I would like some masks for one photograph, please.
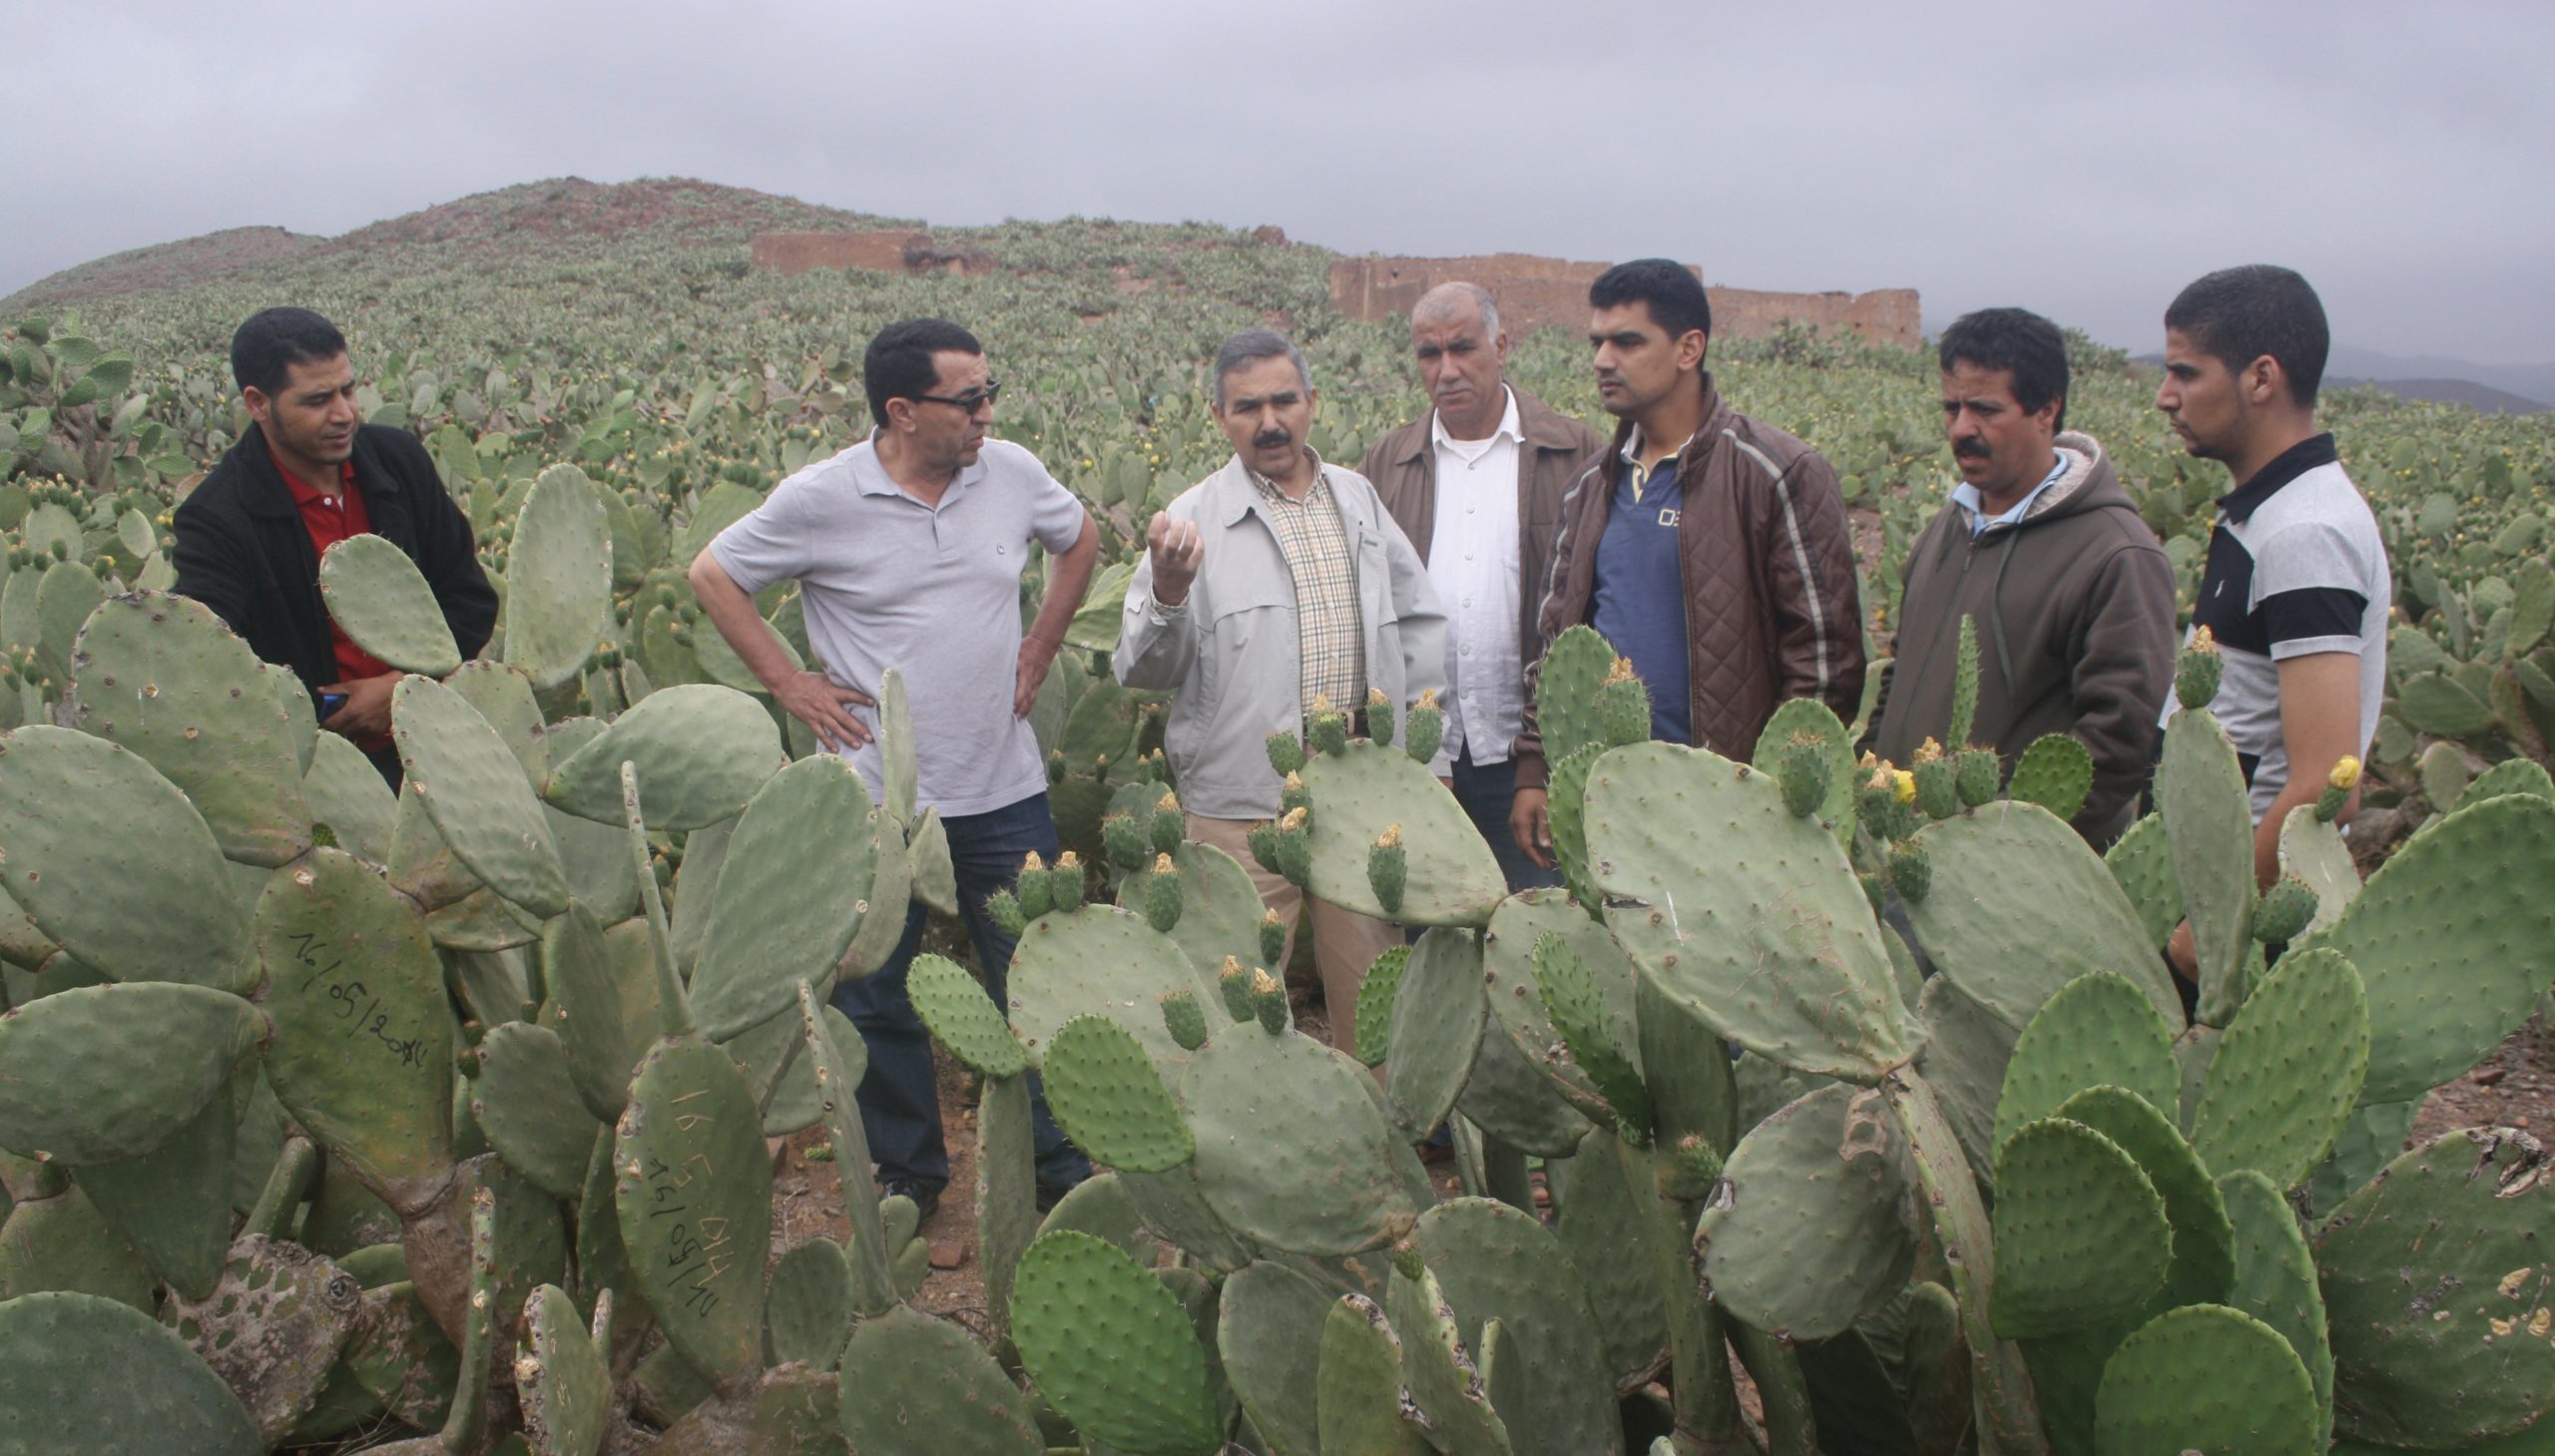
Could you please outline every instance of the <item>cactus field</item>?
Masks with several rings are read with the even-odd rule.
[[[1087,223],[957,230],[991,272],[774,277],[749,267],[743,238],[659,217],[619,234],[435,232],[145,292],[0,300],[0,1455],[376,1451],[414,1456],[1539,1456],[2535,1453],[2555,1446],[2555,1161],[2518,1117],[2466,1123],[2480,1062],[2542,1085],[2555,887],[2555,426],[2343,391],[2327,413],[2389,539],[2399,607],[2379,741],[2283,826],[2284,879],[2257,892],[2243,784],[2206,644],[2185,653],[2150,815],[2101,856],[2066,827],[2088,784],[2082,746],[2045,739],[2007,772],[1956,717],[1910,764],[1855,762],[1852,728],[1816,704],[1787,704],[1746,761],[1645,740],[1642,684],[1584,627],[1551,647],[1542,714],[1564,887],[1517,894],[1425,764],[1442,725],[1431,700],[1326,714],[1268,745],[1288,809],[1250,846],[1269,871],[1415,933],[1374,965],[1337,1051],[1288,997],[1278,926],[1234,858],[1186,838],[1155,701],[1108,676],[1120,600],[1150,513],[1222,460],[1202,367],[1226,331],[1277,316],[1305,343],[1322,395],[1315,444],[1338,461],[1419,408],[1394,331],[1330,314],[1320,251],[1218,229]],[[881,685],[879,792],[772,706],[691,601],[684,565],[785,473],[859,437],[858,345],[881,322],[928,311],[975,327],[1006,385],[998,429],[1037,451],[1103,521],[1104,567],[1032,712],[1065,846],[990,906],[1021,933],[1005,1006],[957,958],[921,956],[909,990],[945,1061],[977,1085],[956,1209],[972,1242],[959,1320],[912,1202],[878,1195],[853,1097],[867,1056],[827,994],[891,952],[910,900],[957,911],[947,839],[916,791],[901,684]],[[400,792],[314,718],[302,687],[170,588],[169,511],[246,425],[220,352],[237,317],[288,295],[347,326],[369,418],[416,431],[470,517],[504,612],[487,652],[464,663],[404,555],[348,541],[321,564],[330,614],[391,669]],[[1948,478],[1927,358],[1793,332],[1715,345],[1724,390],[1832,456],[1854,507],[1878,656],[1902,553]],[[2102,439],[2190,585],[2223,471],[2177,454],[2128,359],[2083,342],[2069,423]],[[1030,1074],[1101,1174],[1041,1213],[1029,1138]],[[1563,409],[1597,415],[1575,343],[1523,340],[1511,374]],[[2187,918],[2201,969],[2190,1016],[2157,952]],[[787,587],[758,602],[775,640],[811,657]],[[537,215],[538,189],[515,189],[478,215]],[[2356,775],[2367,810],[2347,841],[2336,818]],[[1442,1126],[1452,1174],[1421,1160]]]

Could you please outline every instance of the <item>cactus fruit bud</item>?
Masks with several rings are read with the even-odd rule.
[[[1053,750],[1048,756],[1046,766],[1048,782],[1053,785],[1062,783],[1067,775],[1067,763],[1061,750]]]
[[[2318,821],[2331,822],[2338,817],[2361,774],[2361,761],[2354,755],[2345,755],[2336,762],[2315,802],[2314,813]]]
[[[1295,733],[1282,729],[1270,733],[1266,740],[1268,754],[1273,767],[1281,777],[1291,776],[1298,772],[1305,759],[1303,743]]]
[[[998,889],[987,899],[986,906],[989,916],[1003,933],[1016,939],[1025,931],[1027,919],[1023,914],[1016,895],[1010,889]]]
[[[1232,1018],[1238,1022],[1252,1020],[1256,1013],[1251,993],[1251,973],[1234,957],[1230,955],[1225,958],[1219,973],[1219,988]]]
[[[1708,1198],[1722,1178],[1724,1161],[1699,1134],[1689,1133],[1677,1142],[1670,1156],[1659,1162],[1657,1180],[1660,1196],[1679,1202],[1698,1202]]]
[[[1104,851],[1109,861],[1123,869],[1134,870],[1143,866],[1148,858],[1146,836],[1129,813],[1118,813],[1106,817],[1101,824]]]
[[[1082,862],[1074,851],[1068,850],[1059,855],[1048,874],[1054,909],[1069,913],[1081,907],[1085,898],[1085,877]]]
[[[1299,808],[1310,809],[1311,797],[1299,774],[1289,773],[1281,784],[1280,815]]]
[[[1780,763],[1778,773],[1787,808],[1793,816],[1804,818],[1814,815],[1826,799],[1831,782],[1832,768],[1822,741],[1813,735],[1795,736]]]
[[[1208,1028],[1203,1009],[1192,990],[1177,990],[1163,995],[1160,1000],[1167,1028],[1177,1044],[1187,1051],[1196,1051],[1208,1040]]]
[[[1177,866],[1168,854],[1156,855],[1144,885],[1144,905],[1148,922],[1158,931],[1167,934],[1176,926],[1181,915],[1183,886]]]
[[[1621,746],[1648,740],[1651,732],[1651,707],[1646,687],[1634,673],[1631,661],[1627,658],[1617,657],[1599,688],[1596,707],[1601,735],[1609,746]]]
[[[1333,708],[1326,697],[1317,695],[1307,719],[1307,738],[1315,751],[1337,755],[1345,753],[1348,736],[1347,716]]]
[[[1894,799],[1894,776],[1887,764],[1867,765],[1856,791],[1856,807],[1861,827],[1875,838],[1887,839]]]
[[[1957,797],[1964,806],[1974,808],[1993,802],[2000,788],[2001,763],[1994,750],[1983,748],[1965,748],[1958,754],[1956,774]]]
[[[1400,825],[1396,822],[1387,826],[1369,850],[1368,876],[1379,905],[1389,914],[1398,913],[1406,881],[1406,853],[1402,845]]]
[[[2268,946],[2285,944],[2302,934],[2316,913],[2318,902],[2313,890],[2299,876],[2290,873],[2264,893],[2257,907],[2253,923],[2255,939]]]
[[[1414,759],[1426,763],[1434,758],[1443,741],[1444,714],[1438,703],[1435,690],[1427,690],[1410,710],[1403,734],[1405,748]]]
[[[1422,1277],[1426,1270],[1425,1262],[1415,1244],[1406,1238],[1396,1242],[1391,1251],[1391,1258],[1394,1269],[1407,1279],[1416,1281]]]
[[[1288,1022],[1286,998],[1282,983],[1264,970],[1254,970],[1251,975],[1249,985],[1251,1001],[1262,1028],[1271,1035],[1278,1035],[1286,1030]]]
[[[1039,854],[1033,851],[1027,855],[1016,879],[1015,898],[1024,922],[1036,919],[1048,912],[1054,905],[1051,879]]]
[[[1185,817],[1175,794],[1167,790],[1156,804],[1150,827],[1152,846],[1157,853],[1168,854],[1176,852],[1185,834]]]
[[[1947,734],[1950,743],[1955,750],[1971,745],[1979,679],[1979,652],[1975,619],[1965,614],[1960,623],[1957,647],[1952,710]]]
[[[1269,873],[1281,874],[1277,853],[1278,827],[1274,821],[1263,821],[1253,826],[1247,833],[1246,841],[1256,862]]]
[[[2223,673],[2223,661],[2211,629],[2202,626],[2194,634],[2181,655],[2176,667],[2175,685],[2178,702],[2184,710],[2196,711],[2207,707],[2217,696]]]
[[[1919,746],[1911,773],[1916,804],[1927,817],[1938,820],[1953,817],[1960,807],[1955,763],[1943,755],[1939,744],[1929,737]]]
[[[1912,841],[1903,840],[1892,846],[1889,862],[1890,882],[1904,900],[1912,905],[1922,903],[1930,887],[1930,862],[1923,847]]]
[[[1395,728],[1393,703],[1380,689],[1370,688],[1366,705],[1366,718],[1367,735],[1375,744],[1388,745],[1393,739]]]
[[[1310,857],[1307,810],[1300,806],[1288,810],[1280,821],[1276,835],[1275,850],[1278,874],[1299,888],[1305,887],[1309,881]]]
[[[1273,966],[1281,964],[1287,947],[1287,926],[1273,909],[1265,912],[1258,925],[1259,940],[1262,963]]]

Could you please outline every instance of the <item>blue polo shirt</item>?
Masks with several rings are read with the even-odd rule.
[[[1690,663],[1679,538],[1683,493],[1675,454],[1645,476],[1633,454],[1639,443],[1636,435],[1617,465],[1606,527],[1597,544],[1590,623],[1631,665],[1650,693],[1653,739],[1691,744]]]

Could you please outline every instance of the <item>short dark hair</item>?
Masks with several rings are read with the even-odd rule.
[[[2165,312],[2165,326],[2186,334],[2205,352],[2238,372],[2266,354],[2281,364],[2293,401],[2301,408],[2313,408],[2329,351],[2329,330],[2319,297],[2303,277],[2292,268],[2269,264],[2250,264],[2214,271],[2186,286]]]
[[[2059,403],[2056,426],[2063,429],[2070,374],[2063,333],[2053,321],[2020,307],[1994,307],[1967,312],[1945,329],[1938,342],[1938,365],[1946,374],[1962,361],[1984,369],[2010,371],[2015,402],[2027,413],[2034,413],[2054,399]]]
[[[300,307],[281,306],[264,309],[245,320],[236,331],[231,346],[231,360],[236,382],[244,390],[253,387],[269,396],[279,393],[287,383],[291,364],[323,361],[347,353],[347,344],[340,330],[322,315]]]
[[[1653,319],[1674,339],[1696,329],[1711,335],[1712,321],[1708,295],[1699,277],[1689,268],[1669,258],[1643,258],[1619,263],[1605,270],[1590,284],[1589,297],[1591,308],[1608,309],[1638,301],[1646,304]]]
[[[1220,410],[1225,402],[1225,381],[1232,372],[1264,359],[1283,357],[1293,364],[1303,388],[1310,391],[1308,368],[1298,347],[1280,333],[1265,328],[1243,330],[1228,338],[1219,349],[1214,364],[1211,400]]]
[[[873,422],[882,427],[888,423],[887,402],[897,398],[911,399],[930,392],[939,380],[934,355],[946,351],[982,356],[983,346],[974,334],[954,322],[925,316],[899,321],[882,328],[869,342],[863,356],[863,384]]]

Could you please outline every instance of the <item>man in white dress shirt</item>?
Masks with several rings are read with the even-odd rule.
[[[1542,582],[1558,525],[1560,499],[1581,461],[1604,443],[1592,430],[1502,379],[1509,343],[1490,292],[1475,284],[1454,280],[1428,290],[1410,313],[1414,355],[1433,408],[1421,418],[1384,436],[1366,453],[1361,470],[1421,556],[1448,620],[1446,733],[1434,770],[1447,780],[1498,858],[1511,890],[1559,883],[1558,870],[1538,867],[1518,848],[1508,825],[1514,787],[1510,745],[1522,728],[1525,665],[1538,659],[1544,645],[1535,638],[1536,592],[1520,584]]]

